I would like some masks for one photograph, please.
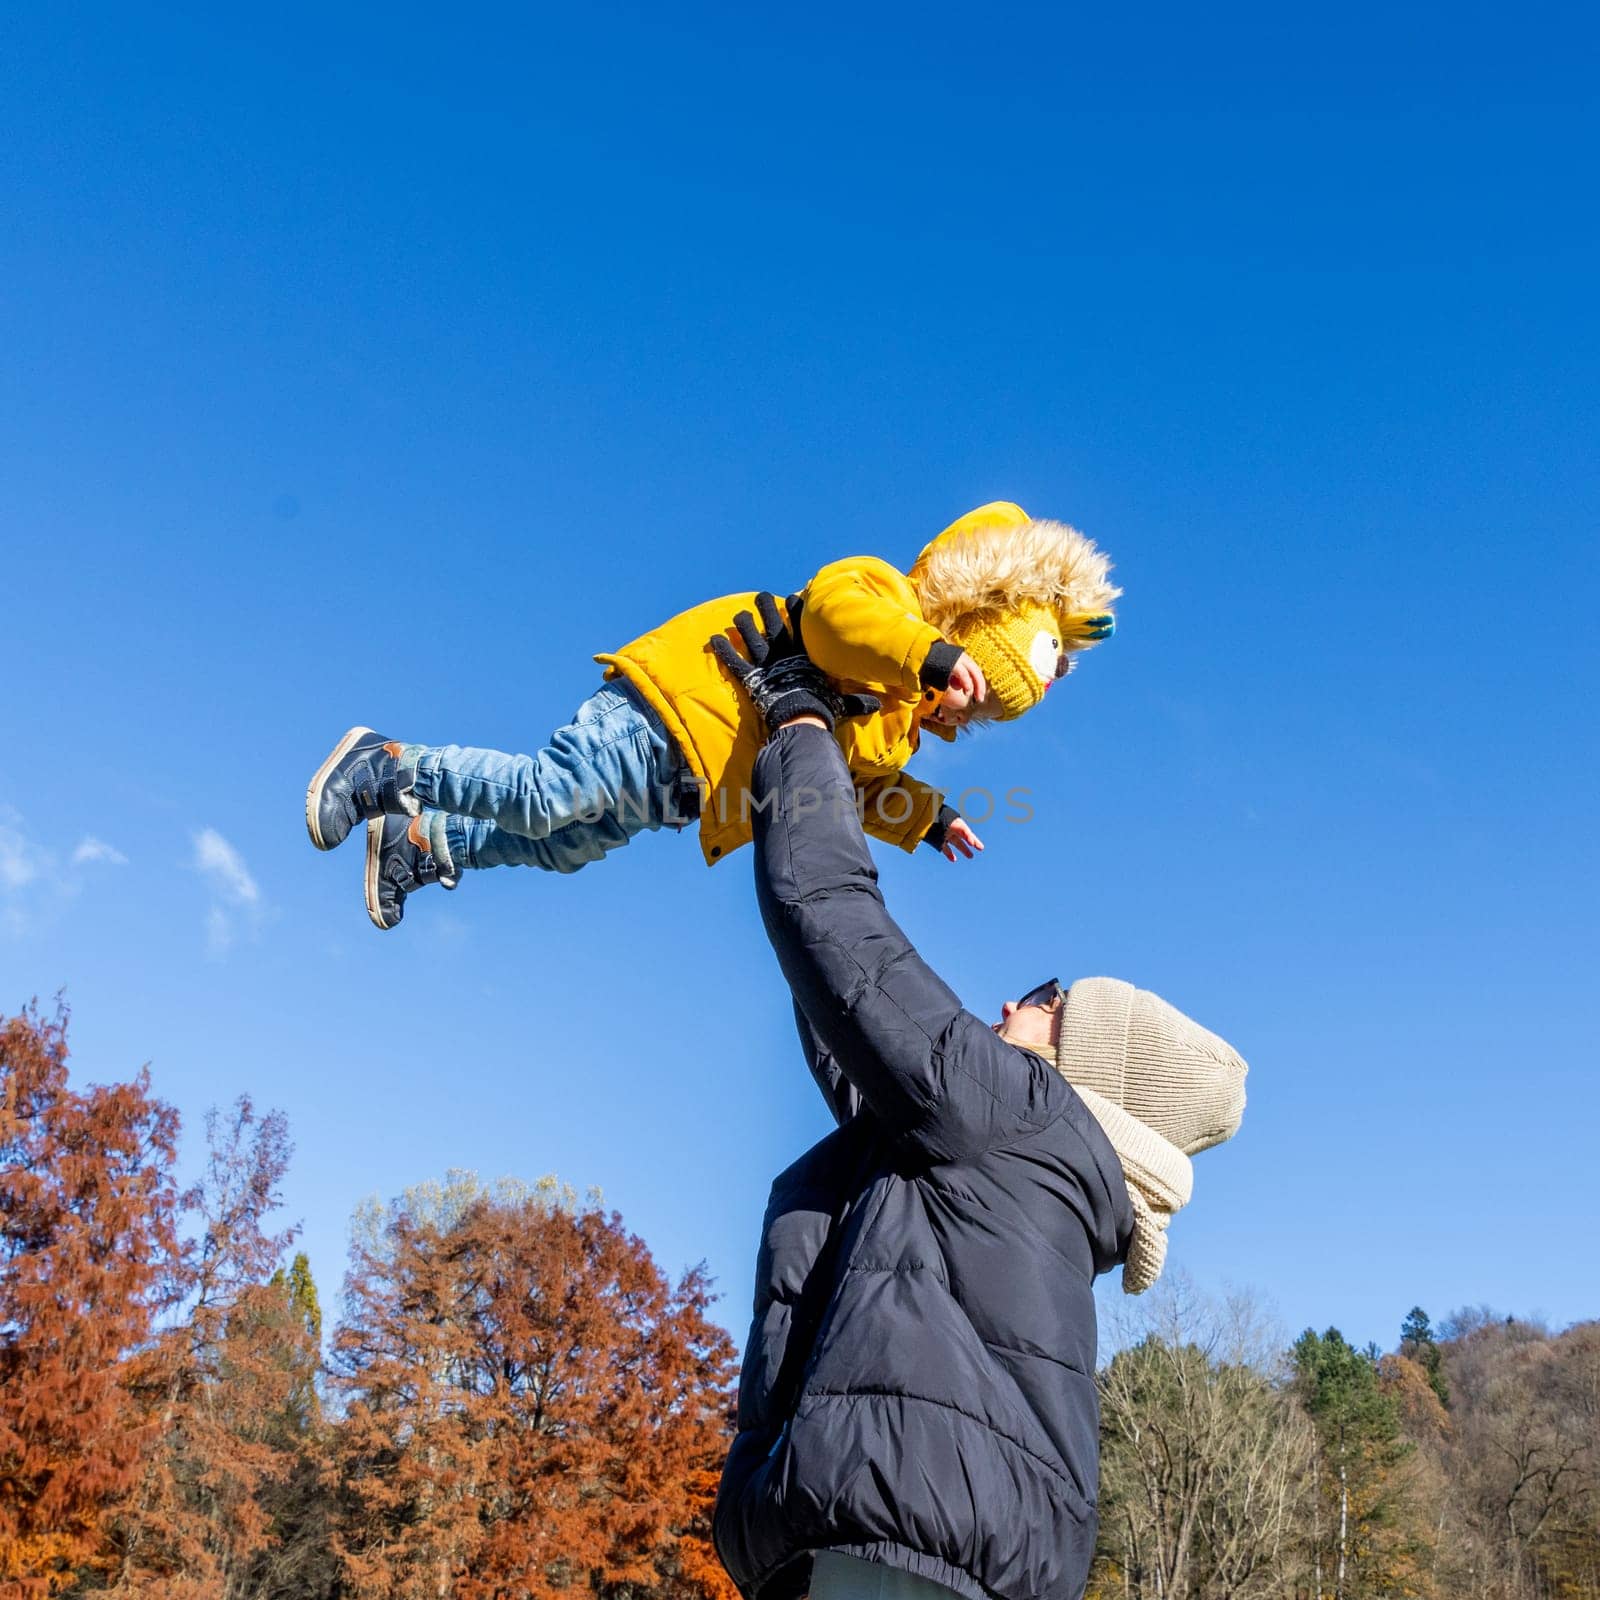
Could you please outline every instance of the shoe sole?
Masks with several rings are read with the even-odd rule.
[[[379,898],[380,870],[384,819],[380,817],[368,820],[364,882],[365,903],[370,920],[380,931],[392,931],[387,923],[383,920]]]
[[[308,787],[306,803],[306,821],[308,834],[315,849],[326,851],[336,847],[337,841],[333,844],[324,842],[318,823],[318,816],[322,795],[328,779],[339,763],[362,737],[370,735],[375,731],[365,726],[356,726],[348,731],[317,771]]]

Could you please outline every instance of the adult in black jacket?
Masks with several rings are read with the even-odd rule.
[[[815,1556],[856,1559],[981,1600],[1078,1600],[1095,1547],[1098,1458],[1094,1278],[1123,1259],[1133,1222],[1121,1166],[1101,1126],[1051,1063],[1013,1038],[1050,1051],[1060,1009],[1011,1007],[993,1028],[966,1010],[887,914],[855,809],[853,783],[825,720],[775,724],[753,778],[757,892],[764,923],[793,996],[811,1066],[841,1124],[773,1183],[757,1266],[755,1317],[741,1379],[737,1436],[723,1474],[714,1520],[716,1548],[747,1600],[789,1600],[808,1591]]]

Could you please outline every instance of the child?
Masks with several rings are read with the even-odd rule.
[[[606,682],[534,756],[390,741],[362,726],[349,731],[320,766],[308,788],[306,818],[313,845],[332,850],[362,819],[368,822],[365,887],[368,914],[380,929],[398,925],[406,896],[425,883],[454,888],[464,870],[514,864],[572,873],[643,832],[698,819],[703,853],[711,865],[751,839],[748,785],[762,732],[708,639],[720,633],[735,639],[734,616],[752,607],[752,593],[706,601],[600,661]],[[902,771],[925,729],[946,740],[974,720],[1011,720],[1025,713],[1071,665],[1073,654],[1114,632],[1108,559],[1085,537],[1062,523],[1032,520],[1015,504],[996,502],[968,513],[926,546],[907,576],[875,557],[848,558],[823,568],[801,593],[800,634],[811,659],[837,682],[874,693],[879,711],[838,725],[837,734],[858,784],[866,831],[909,851],[926,842],[953,860],[983,848],[975,833],[932,789]]]

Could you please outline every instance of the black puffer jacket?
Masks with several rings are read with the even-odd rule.
[[[795,725],[771,739],[755,767],[756,879],[762,914],[811,1046],[812,1067],[843,1124],[774,1182],[757,1267],[755,1317],[741,1378],[738,1433],[723,1474],[714,1520],[716,1548],[747,1600],[790,1600],[808,1588],[812,1554],[827,1548],[911,1571],[977,1600],[1078,1600],[1093,1556],[1098,1459],[1093,1278],[1122,1259],[1132,1222],[1117,1155],[1076,1093],[1043,1059],[1000,1041],[923,962],[885,910],[837,745],[822,729]]]

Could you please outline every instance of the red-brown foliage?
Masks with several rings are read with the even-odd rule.
[[[256,1113],[247,1098],[207,1123],[208,1161],[200,1183],[180,1196],[172,1178],[177,1117],[135,1082],[76,1093],[67,1085],[65,1023],[29,1012],[0,1026],[0,1600],[103,1594],[134,1600],[503,1600],[549,1600],[561,1589],[613,1600],[737,1600],[710,1544],[710,1511],[730,1429],[731,1341],[708,1319],[709,1287],[698,1271],[672,1286],[621,1222],[547,1183],[483,1190],[470,1178],[415,1191],[359,1234],[335,1353],[332,1414],[319,1403],[319,1312],[305,1259],[278,1268],[292,1231],[271,1226],[290,1149],[282,1116]]]
[[[335,1442],[342,1509],[340,1547],[346,1581],[355,1597],[552,1600],[560,1591],[670,1588],[720,1599],[729,1593],[703,1538],[711,1466],[725,1449],[731,1342],[706,1316],[709,1295],[698,1271],[673,1288],[617,1217],[529,1194],[513,1198],[480,1195],[450,1218],[419,1217],[400,1207],[355,1259],[333,1359],[348,1411]]]
[[[55,1594],[101,1555],[102,1524],[138,1478],[149,1438],[123,1384],[122,1361],[148,1338],[163,1288],[163,1264],[172,1256],[176,1195],[171,1173],[178,1122],[172,1110],[150,1097],[146,1073],[127,1083],[75,1092],[67,1086],[66,1014],[45,1021],[34,1008],[0,1024],[0,1539],[0,1597]]]

